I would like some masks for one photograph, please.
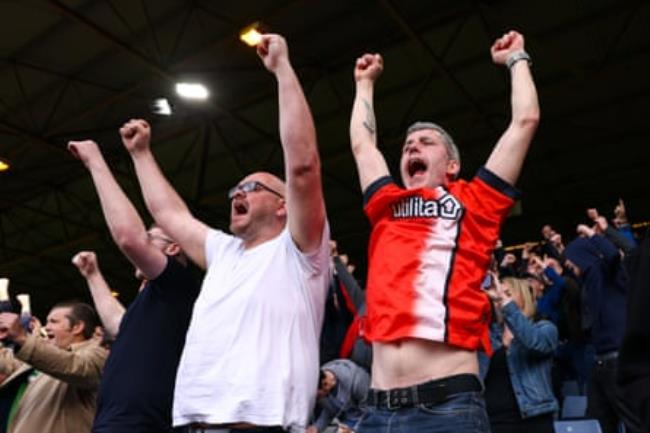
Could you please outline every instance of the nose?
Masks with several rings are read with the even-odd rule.
[[[246,192],[242,189],[240,188],[236,188],[232,197],[233,198],[241,198],[246,196]]]
[[[417,152],[419,149],[417,145],[417,142],[413,142],[405,145],[404,149],[404,153],[410,154],[413,153]]]

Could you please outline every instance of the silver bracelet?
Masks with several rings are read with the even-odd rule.
[[[511,69],[513,65],[517,62],[521,60],[526,60],[529,66],[533,65],[532,64],[531,58],[529,54],[522,50],[513,53],[507,58],[506,62],[506,66],[510,69]]]

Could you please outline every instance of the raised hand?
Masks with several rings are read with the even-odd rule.
[[[383,60],[380,54],[364,54],[356,60],[354,71],[354,77],[357,82],[364,80],[368,80],[372,82],[376,81],[383,71]]]
[[[122,126],[119,131],[122,141],[126,149],[131,153],[147,149],[149,148],[151,135],[151,129],[149,124],[145,120],[139,119],[131,119]]]
[[[26,332],[21,323],[19,315],[14,313],[4,312],[0,314],[0,335],[19,344],[24,344],[26,336]]]
[[[495,41],[490,50],[493,62],[499,65],[505,65],[508,58],[515,52],[524,50],[524,36],[515,31],[509,31]]]
[[[628,223],[625,205],[623,199],[619,198],[618,203],[614,210],[614,217],[613,221],[616,226],[620,226]]]
[[[577,227],[577,232],[580,236],[589,237],[589,238],[595,235],[595,230],[592,228],[584,224],[579,224]]]
[[[72,262],[74,266],[76,266],[82,276],[86,278],[95,273],[98,269],[96,254],[90,251],[83,251],[78,253],[72,258]]]
[[[257,53],[267,70],[274,73],[276,72],[279,66],[289,63],[288,50],[287,44],[285,40],[282,36],[275,34],[263,34],[260,42],[257,46]]]
[[[71,154],[76,158],[80,160],[87,168],[92,161],[94,161],[96,157],[101,157],[101,153],[97,144],[97,143],[91,140],[83,140],[81,141],[72,141],[68,142],[68,149]]]
[[[511,253],[507,253],[503,258],[500,264],[500,267],[506,267],[512,265],[516,263],[517,259],[515,255]]]

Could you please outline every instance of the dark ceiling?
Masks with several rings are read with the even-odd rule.
[[[494,39],[512,27],[524,33],[540,95],[542,120],[519,185],[524,192],[520,215],[508,219],[502,236],[510,244],[536,238],[542,223],[551,221],[569,236],[571,228],[582,219],[586,206],[597,206],[609,214],[619,196],[624,196],[632,221],[650,220],[649,182],[641,180],[650,167],[650,103],[650,3],[643,1],[597,0],[533,1],[497,0],[265,1],[97,0],[61,1],[5,0],[0,3],[0,157],[11,161],[13,170],[0,174],[0,276],[11,277],[11,292],[30,292],[36,312],[43,314],[57,299],[86,296],[87,290],[69,260],[80,249],[96,249],[106,277],[128,303],[137,288],[132,269],[111,242],[88,173],[65,150],[69,139],[91,138],[98,141],[123,187],[145,215],[128,156],[118,141],[117,128],[129,118],[144,117],[154,125],[153,148],[165,172],[199,217],[219,228],[227,228],[228,206],[226,191],[246,173],[262,169],[281,172],[282,163],[277,128],[277,100],[274,80],[262,67],[253,50],[238,41],[239,30],[258,19],[287,38],[293,60],[314,113],[322,158],[325,194],[333,235],[363,270],[368,231],[348,141],[348,125],[353,95],[352,65],[357,56],[370,50],[384,54],[386,71],[377,86],[376,105],[381,148],[394,168],[406,125],[417,119],[431,119],[445,126],[458,141],[463,159],[462,176],[470,177],[485,160],[509,117],[509,81],[505,69],[491,64],[488,49]],[[211,88],[210,103],[189,105],[173,99],[173,83],[182,78],[199,79]],[[176,114],[170,117],[153,115],[149,107],[154,98],[166,96],[175,102]]]

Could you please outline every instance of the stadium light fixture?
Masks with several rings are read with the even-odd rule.
[[[261,23],[256,22],[240,30],[240,38],[243,42],[252,47],[257,46],[261,42],[263,31]]]
[[[181,97],[186,99],[197,100],[206,100],[209,96],[209,92],[206,86],[200,83],[196,83],[178,82],[175,87],[176,93]]]

